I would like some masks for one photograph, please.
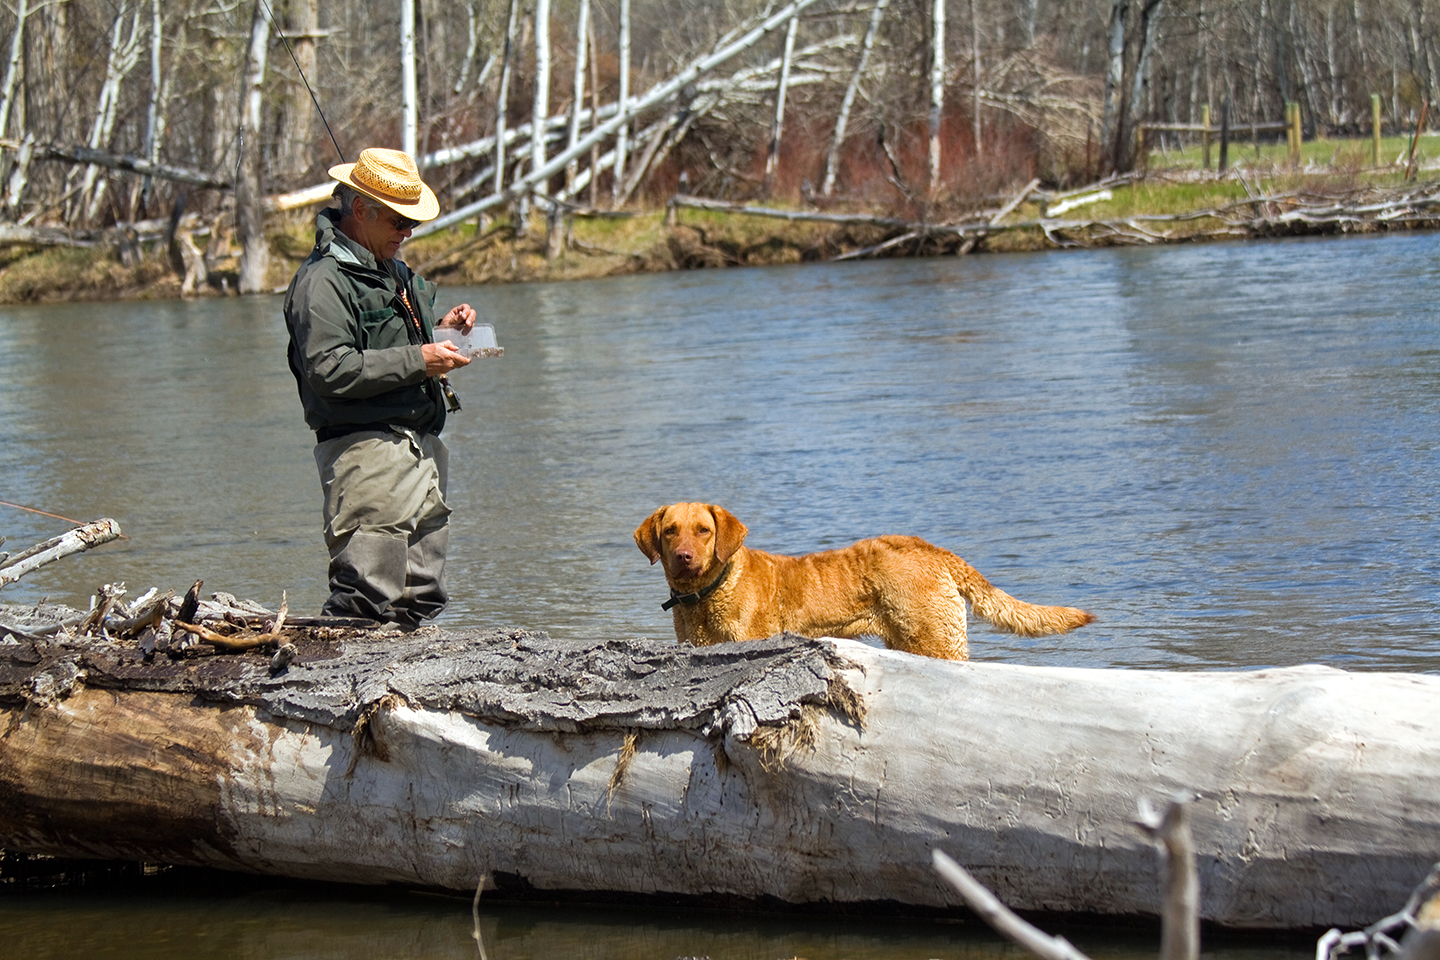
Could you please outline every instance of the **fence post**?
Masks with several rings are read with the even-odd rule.
[[[1419,118],[1417,122],[1409,150],[1409,156],[1407,161],[1405,178],[1407,182],[1414,180],[1417,172],[1417,150],[1420,137],[1427,120],[1429,103],[1427,99],[1422,105]]]
[[[1378,167],[1383,163],[1381,141],[1382,121],[1381,99],[1379,94],[1372,94],[1371,100],[1373,150],[1373,160],[1374,166]]]
[[[1211,165],[1211,141],[1210,122],[1211,118],[1209,104],[1204,104],[1201,108],[1202,139],[1203,149],[1203,169],[1209,170]]]
[[[1287,136],[1289,147],[1290,160],[1292,164],[1298,166],[1300,159],[1301,138],[1300,125],[1300,108],[1298,102],[1287,102],[1285,119],[1288,125]]]
[[[1223,174],[1228,164],[1228,154],[1230,135],[1230,98],[1228,94],[1222,104],[1220,141],[1218,167],[1218,172]]]

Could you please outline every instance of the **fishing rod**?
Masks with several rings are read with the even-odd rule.
[[[5,501],[0,500],[0,506],[9,507],[38,514],[56,519],[60,519],[78,526],[85,526],[84,522],[71,519],[57,514],[51,513],[35,508]]]

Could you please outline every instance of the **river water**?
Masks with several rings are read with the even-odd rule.
[[[1400,236],[893,261],[631,277],[592,282],[441,290],[441,308],[466,299],[496,328],[505,356],[479,361],[451,377],[465,405],[446,429],[452,465],[451,627],[528,627],[572,637],[671,636],[663,575],[636,550],[630,532],[657,506],[682,499],[722,503],[750,527],[750,547],[802,554],[882,533],[912,533],[953,550],[1021,600],[1086,607],[1099,622],[1065,637],[1022,640],[971,622],[973,658],[1031,664],[1222,670],[1315,662],[1356,670],[1440,671],[1435,499],[1440,479],[1440,331],[1435,304],[1440,237]],[[0,499],[78,520],[116,517],[129,539],[54,564],[5,589],[9,602],[50,598],[80,606],[99,583],[125,580],[132,596],[153,585],[182,592],[193,580],[274,606],[287,591],[292,612],[315,613],[326,594],[318,487],[275,298],[0,308]],[[0,505],[0,530],[12,549],[68,530],[66,522]],[[923,941],[912,952],[809,947],[805,957],[956,956],[978,948]],[[762,940],[710,956],[790,956],[802,949]],[[267,942],[244,956],[330,956]],[[634,957],[707,952],[703,935],[693,946],[614,953]],[[396,956],[450,956],[385,947]]]

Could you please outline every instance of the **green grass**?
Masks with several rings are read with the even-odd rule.
[[[1375,168],[1373,141],[1369,138],[1331,139],[1313,139],[1302,142],[1300,154],[1302,166],[1331,168],[1336,170],[1373,171],[1380,177],[1382,170],[1398,178],[1403,175],[1404,161],[1410,147],[1409,135],[1381,138],[1381,167]],[[1289,150],[1285,137],[1267,141],[1264,134],[1258,152],[1244,128],[1237,129],[1244,139],[1230,141],[1228,152],[1229,165],[1245,168],[1277,168],[1290,166]],[[1155,139],[1151,141],[1149,153],[1149,168],[1184,169],[1199,170],[1203,165],[1203,148],[1197,135],[1186,134],[1183,149],[1162,150]],[[1416,149],[1417,162],[1422,166],[1440,156],[1440,134],[1424,134]],[[1212,136],[1211,169],[1215,169],[1219,156],[1219,131]]]

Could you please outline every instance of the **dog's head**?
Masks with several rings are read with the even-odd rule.
[[[714,505],[698,503],[679,503],[659,508],[634,531],[636,545],[651,562],[661,561],[668,580],[672,582],[693,580],[704,577],[716,567],[725,563],[741,548],[748,531],[744,524],[725,509]]]

